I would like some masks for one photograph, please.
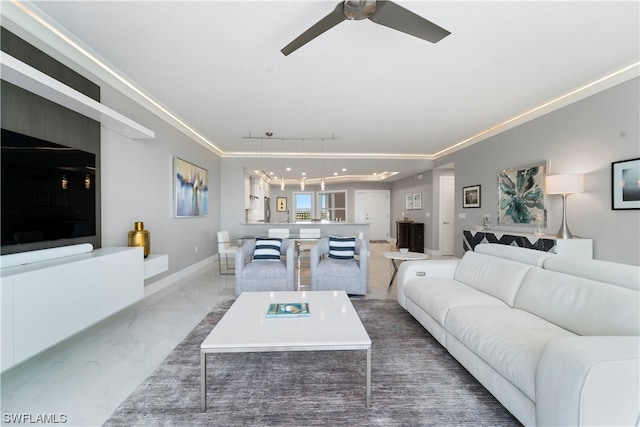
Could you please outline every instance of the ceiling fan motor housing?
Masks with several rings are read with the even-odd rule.
[[[345,17],[350,20],[360,20],[367,19],[371,16],[376,12],[376,0],[344,0],[343,12]]]

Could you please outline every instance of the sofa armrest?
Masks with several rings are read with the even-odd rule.
[[[329,238],[321,238],[317,243],[317,244],[312,247],[310,251],[310,266],[311,276],[314,277],[315,270],[319,263],[322,256],[328,254],[329,250]]]
[[[295,248],[296,244],[294,240],[288,240],[287,246],[285,254],[286,258],[285,259],[288,278],[292,281],[295,275]]]
[[[582,336],[578,337],[551,339],[543,350],[536,372],[536,424],[548,426],[585,425],[638,425],[640,418],[640,337],[603,337]]]
[[[399,267],[397,276],[398,292],[398,303],[404,308],[406,308],[406,298],[404,294],[404,286],[411,280],[418,278],[433,277],[453,279],[455,271],[460,261],[457,257],[453,259],[430,260],[418,261],[412,261],[402,262]]]
[[[366,278],[368,275],[368,258],[369,252],[368,248],[367,241],[363,239],[357,239],[359,247],[357,252],[358,256],[359,267],[361,272],[361,276]]]

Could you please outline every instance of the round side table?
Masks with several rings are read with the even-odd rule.
[[[388,290],[390,289],[398,271],[398,266],[397,261],[425,260],[429,258],[425,253],[411,252],[404,253],[396,252],[387,252],[382,255],[391,260],[394,270],[391,279],[389,283]]]

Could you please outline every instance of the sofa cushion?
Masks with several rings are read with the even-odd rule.
[[[535,402],[535,381],[537,365],[545,345],[550,339],[576,336],[569,332],[528,312],[507,307],[469,306],[450,309],[445,324],[445,329],[465,346],[518,388],[530,399]]]
[[[355,237],[348,237],[330,236],[329,241],[329,258],[341,260],[349,260],[354,258],[355,249],[356,241]]]
[[[599,260],[563,256],[544,260],[544,269],[550,270],[612,284],[634,290],[640,291],[640,267]]]
[[[256,238],[254,251],[253,256],[253,261],[271,261],[280,262],[282,239],[278,238]]]
[[[454,280],[430,277],[428,278],[419,278],[413,279],[405,284],[404,289],[405,296],[419,306],[442,326],[444,326],[446,317],[449,310],[454,307],[476,305],[484,305],[506,307],[506,304],[500,300]]]
[[[469,251],[465,253],[458,266],[454,275],[454,279],[495,297],[500,299],[508,305],[513,306],[518,290],[526,274],[533,266],[514,261]]]
[[[512,260],[527,264],[541,267],[546,259],[557,256],[554,254],[538,250],[519,247],[495,243],[484,243],[475,246],[474,250],[475,252]]]
[[[251,262],[246,264],[242,270],[242,274],[245,280],[255,279],[258,280],[286,278],[286,271],[287,269],[285,263],[281,262]]]
[[[517,297],[515,307],[532,313],[579,335],[600,335],[605,336],[640,335],[640,299],[637,291],[605,283],[534,267],[529,273],[521,287]]]
[[[315,272],[318,276],[327,277],[335,277],[337,281],[341,278],[355,278],[360,277],[361,273],[359,263],[359,261],[352,259],[336,259],[328,258],[317,264]]]

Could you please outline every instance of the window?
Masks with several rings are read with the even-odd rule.
[[[320,210],[320,218],[323,220],[346,221],[346,191],[336,191],[334,192],[322,192],[318,193],[318,202]]]
[[[312,213],[314,212],[313,199],[314,193],[310,192],[308,193],[298,192],[294,192],[293,194],[295,221],[311,221],[312,217],[313,217]]]

